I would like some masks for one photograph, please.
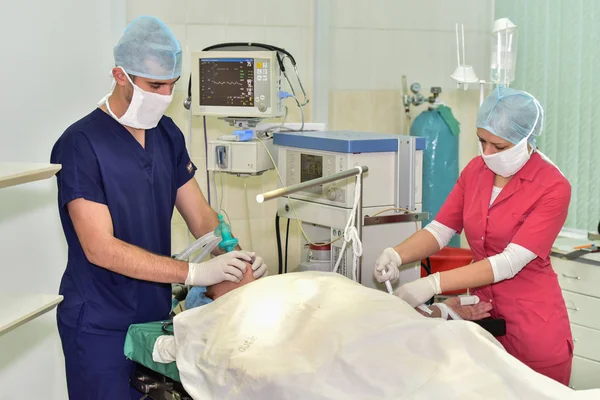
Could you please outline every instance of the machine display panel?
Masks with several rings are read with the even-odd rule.
[[[254,59],[250,58],[217,58],[213,59],[200,59],[200,103],[204,106],[218,106],[251,107],[255,107],[254,68]]]
[[[322,177],[323,175],[323,157],[314,155],[306,154],[301,154],[301,175],[300,173],[301,182],[303,182]]]

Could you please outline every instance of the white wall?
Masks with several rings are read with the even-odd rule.
[[[332,57],[330,75],[331,94],[330,115],[332,125],[337,129],[350,129],[352,125],[365,129],[364,125],[391,133],[407,133],[402,108],[402,75],[406,75],[408,84],[419,82],[422,88],[421,93],[428,97],[432,86],[442,86],[441,99],[453,108],[454,114],[461,124],[460,149],[460,163],[461,169],[477,152],[474,124],[478,107],[478,87],[471,86],[469,92],[458,91],[455,82],[449,77],[457,66],[455,24],[464,24],[466,57],[467,63],[472,65],[481,79],[488,79],[489,63],[490,31],[493,19],[493,2],[489,0],[424,0],[420,1],[402,0],[374,0],[370,2],[355,0],[331,0],[331,49]],[[410,107],[413,119],[427,106],[423,105],[417,108]]]
[[[49,162],[51,148],[57,138],[69,125],[91,111],[109,88],[108,72],[112,62],[112,45],[124,27],[125,6],[123,1],[60,0],[56,1],[33,0],[26,2],[2,1],[0,17],[0,52],[2,56],[0,74],[3,78],[0,118],[0,161]],[[56,201],[56,183],[54,179],[0,190],[0,291],[57,293],[60,279],[66,264],[67,250],[59,219]],[[53,311],[0,337],[0,400],[41,398],[62,400],[67,398],[63,357]],[[12,306],[4,303],[1,308]]]
[[[368,2],[356,0],[332,0],[332,38],[333,60],[331,74],[332,90],[401,90],[401,75],[407,75],[409,82],[419,81],[428,94],[430,86],[440,86],[446,89],[455,89],[456,85],[450,76],[457,64],[456,54],[455,23],[464,24],[466,56],[467,63],[473,66],[481,78],[487,78],[489,59],[488,52],[490,36],[492,4],[489,0],[372,0]]]

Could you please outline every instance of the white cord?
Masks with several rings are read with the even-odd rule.
[[[358,166],[354,168],[358,168],[360,174],[356,176],[356,180],[354,198],[354,202],[350,217],[346,225],[344,232],[344,243],[337,261],[333,270],[334,273],[337,273],[341,261],[343,257],[348,243],[352,241],[353,256],[353,263],[352,276],[354,281],[357,281],[357,273],[358,259],[362,256],[363,248],[355,224],[358,207],[360,198],[361,186],[362,167]]]

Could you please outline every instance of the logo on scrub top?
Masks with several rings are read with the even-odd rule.
[[[193,165],[191,161],[187,164],[187,169],[189,174],[192,174],[193,172]]]

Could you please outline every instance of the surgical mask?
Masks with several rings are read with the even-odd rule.
[[[488,167],[497,175],[507,178],[516,174],[527,162],[532,154],[533,150],[529,151],[528,146],[528,139],[533,133],[536,127],[540,117],[540,111],[541,107],[537,101],[535,101],[537,112],[536,120],[531,130],[528,135],[511,148],[500,152],[488,155],[484,154],[481,142],[478,142],[481,156]]]
[[[164,95],[145,91],[134,84],[128,74],[123,69],[123,71],[134,88],[134,92],[130,103],[125,113],[122,117],[118,118],[112,111],[109,104],[108,99],[113,92],[116,85],[114,79],[111,88],[110,93],[105,96],[99,103],[99,105],[105,104],[110,115],[121,124],[136,129],[151,129],[156,127],[172,101],[173,93],[169,95]]]
[[[523,138],[518,144],[511,148],[500,152],[488,155],[484,155],[481,143],[480,141],[479,144],[480,153],[487,166],[496,174],[506,178],[514,175],[524,166],[529,159],[531,154],[527,146],[527,138]]]

